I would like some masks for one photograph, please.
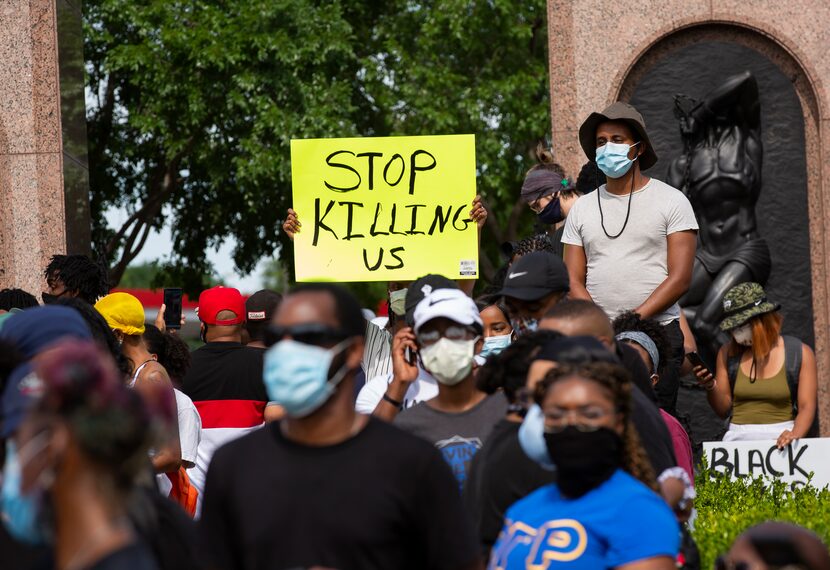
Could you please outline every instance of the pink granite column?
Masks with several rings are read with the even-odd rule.
[[[0,5],[0,124],[0,287],[20,287],[38,296],[43,287],[42,271],[51,255],[66,251],[64,214],[63,167],[57,46],[56,7],[54,0],[4,0]]]

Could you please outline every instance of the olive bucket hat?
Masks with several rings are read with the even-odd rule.
[[[754,317],[779,310],[780,306],[769,301],[763,288],[760,284],[753,282],[745,282],[737,285],[728,290],[723,299],[724,318],[720,325],[721,330],[728,331],[741,326]]]
[[[657,162],[658,158],[649,139],[643,117],[633,106],[624,102],[618,101],[610,105],[600,113],[594,112],[586,118],[579,130],[579,138],[580,144],[587,158],[591,161],[596,161],[596,134],[597,128],[602,122],[617,121],[624,122],[637,134],[645,149],[639,159],[642,171],[650,168]]]

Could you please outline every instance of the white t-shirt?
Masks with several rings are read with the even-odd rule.
[[[385,375],[378,376],[367,382],[359,392],[356,403],[356,411],[365,414],[371,414],[380,402],[394,376],[391,372]],[[437,382],[429,373],[419,366],[419,376],[409,387],[404,397],[403,404],[404,410],[416,404],[433,398],[438,395],[438,389]]]
[[[186,395],[177,389],[174,389],[176,400],[180,443],[182,460],[194,464],[196,463],[198,447],[201,439],[201,433],[202,425],[200,416],[197,409],[191,399]]]
[[[646,185],[631,196],[630,216],[622,234],[616,239],[610,239],[602,228],[598,198],[601,205],[605,229],[611,235],[617,235],[625,224],[629,194],[619,196],[608,193],[604,184],[598,190],[578,198],[567,217],[562,239],[562,243],[584,247],[587,261],[586,288],[593,299],[612,319],[622,312],[635,309],[668,277],[667,248],[667,236],[680,231],[697,230],[698,226],[691,204],[682,192],[652,177]],[[675,303],[663,313],[654,317],[664,324],[680,317],[680,307]]]

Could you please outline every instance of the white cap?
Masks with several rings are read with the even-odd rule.
[[[465,326],[474,325],[483,326],[478,309],[473,300],[460,290],[456,289],[436,289],[424,297],[415,308],[414,315],[415,332],[417,333],[424,324],[436,318],[446,318]]]

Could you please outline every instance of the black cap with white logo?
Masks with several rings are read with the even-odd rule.
[[[503,288],[498,294],[502,296],[510,297],[524,301],[534,301],[556,292],[569,292],[569,277],[565,264],[557,255],[546,251],[537,251],[525,255],[513,263],[503,283]]]

